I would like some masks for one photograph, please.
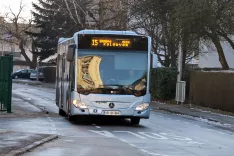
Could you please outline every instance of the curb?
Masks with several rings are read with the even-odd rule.
[[[165,108],[161,108],[159,107],[156,109],[160,110],[175,114],[181,115],[185,115],[190,116],[196,118],[207,119],[209,121],[213,122],[222,123],[220,121],[213,119],[209,118],[205,118],[201,116],[193,115],[188,113],[184,113],[177,111],[172,110]],[[225,124],[224,122],[223,124]]]
[[[45,143],[53,140],[58,138],[58,135],[54,135],[50,136],[39,141],[37,141],[33,143],[32,144],[20,149],[11,151],[10,153],[5,156],[18,156],[30,151],[31,150],[34,148],[35,148]]]

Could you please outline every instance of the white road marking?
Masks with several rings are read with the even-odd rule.
[[[113,134],[107,131],[100,131],[88,130],[90,131],[97,134],[110,138],[116,138]]]
[[[157,156],[167,156],[169,155],[164,155],[156,153],[150,152],[149,152],[143,149],[141,149],[141,151],[150,155]]]
[[[64,140],[67,142],[74,142],[74,140]]]
[[[183,123],[188,124],[189,124],[191,123],[185,122]]]
[[[162,135],[171,137],[176,140],[185,141],[192,141],[192,139],[190,138],[185,137],[176,135],[171,133],[158,133]]]
[[[121,140],[123,142],[127,143],[127,141],[123,139],[118,139]]]
[[[206,129],[206,130],[210,131],[214,131],[211,129]]]
[[[134,144],[128,144],[131,146],[136,147]]]
[[[188,144],[197,144],[202,145],[206,143],[196,142],[198,141],[193,141],[193,139],[186,137],[181,136],[170,133],[158,133],[160,134],[149,132],[138,132],[139,134],[133,132],[127,131],[113,131],[116,133],[127,133],[137,137],[141,139],[145,139],[150,138],[160,140],[169,140],[169,138],[180,141],[187,141]],[[111,138],[116,138],[122,141],[129,144],[126,140],[119,138],[118,138],[108,131],[99,131],[89,130],[89,131],[106,137]],[[160,154],[154,153],[153,153],[148,152],[148,154],[150,153],[150,155],[154,155],[165,156]],[[131,144],[130,144],[131,146],[136,147],[135,145]]]
[[[224,135],[226,133],[221,132],[217,132]]]
[[[147,138],[140,135],[136,133],[128,131],[115,131],[113,132],[120,133],[128,133],[133,135],[142,139],[147,139]]]
[[[94,126],[99,129],[102,127],[98,126]]]
[[[189,141],[188,144],[198,144],[202,145],[206,143],[202,143],[193,141]]]
[[[193,125],[195,126],[200,128],[200,126],[198,125]]]
[[[147,153],[147,151],[143,149],[141,149],[141,151]]]
[[[168,138],[162,135],[154,133],[148,132],[137,132],[140,134],[150,138],[164,140],[168,140]],[[153,136],[152,137],[152,135],[153,135]]]

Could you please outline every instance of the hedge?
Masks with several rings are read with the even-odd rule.
[[[153,99],[164,100],[170,100],[175,98],[176,91],[177,73],[177,69],[175,68],[159,68],[151,70],[151,91],[152,97]],[[187,69],[184,73],[184,77],[186,82],[186,95],[188,98],[189,93],[190,75],[190,73]]]

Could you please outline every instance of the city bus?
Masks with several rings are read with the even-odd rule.
[[[116,31],[94,30],[84,30],[77,32],[70,38],[60,38],[58,42],[56,78],[56,104],[59,109],[59,114],[63,116],[67,116],[70,121],[74,120],[74,117],[89,116],[111,116],[129,118],[132,124],[139,124],[141,118],[148,119],[150,115],[150,104],[151,100],[150,85],[150,69],[152,68],[151,39],[149,36],[143,36],[131,31]]]

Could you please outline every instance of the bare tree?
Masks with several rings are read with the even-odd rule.
[[[234,14],[234,9],[233,11],[234,4],[234,0],[193,0],[189,1],[185,0],[180,0],[180,7],[177,7],[178,20],[180,18],[180,26],[183,27],[183,30],[187,29],[189,34],[195,35],[203,41],[207,43],[213,43],[219,56],[219,60],[223,69],[229,69],[229,66],[224,55],[224,51],[221,43],[225,40],[234,48],[234,44],[231,38],[234,34],[233,28],[234,22],[233,18]]]
[[[175,23],[177,19],[173,16],[173,8],[174,4],[173,2],[169,3],[167,1],[163,2],[159,0],[150,0],[142,1],[132,0],[130,4],[131,4],[131,12],[130,14],[132,19],[131,21],[131,25],[132,29],[138,32],[143,30],[143,33],[148,35],[152,37],[152,45],[153,49],[152,50],[158,55],[159,61],[163,66],[170,67],[176,67],[177,58],[178,50],[178,45],[180,38],[178,35],[178,31],[176,26]]]
[[[33,29],[32,20],[28,20],[22,17],[22,13],[26,5],[23,4],[21,0],[19,9],[16,14],[9,6],[9,12],[6,13],[4,17],[4,22],[0,23],[0,27],[3,33],[6,33],[10,35],[12,37],[9,39],[1,38],[0,40],[4,40],[6,43],[10,43],[18,46],[20,50],[26,61],[27,62],[29,63],[31,67],[33,67],[35,66],[29,57],[26,53],[26,49],[29,45],[30,46],[31,41],[30,37],[26,35],[25,31],[30,31]]]
[[[56,4],[60,6],[60,10],[58,11],[64,11],[74,22],[75,23],[79,25],[83,28],[105,29],[110,29],[121,30],[126,29],[127,25],[128,18],[127,17],[127,0],[85,0],[87,1],[81,0],[62,0],[62,4]]]

